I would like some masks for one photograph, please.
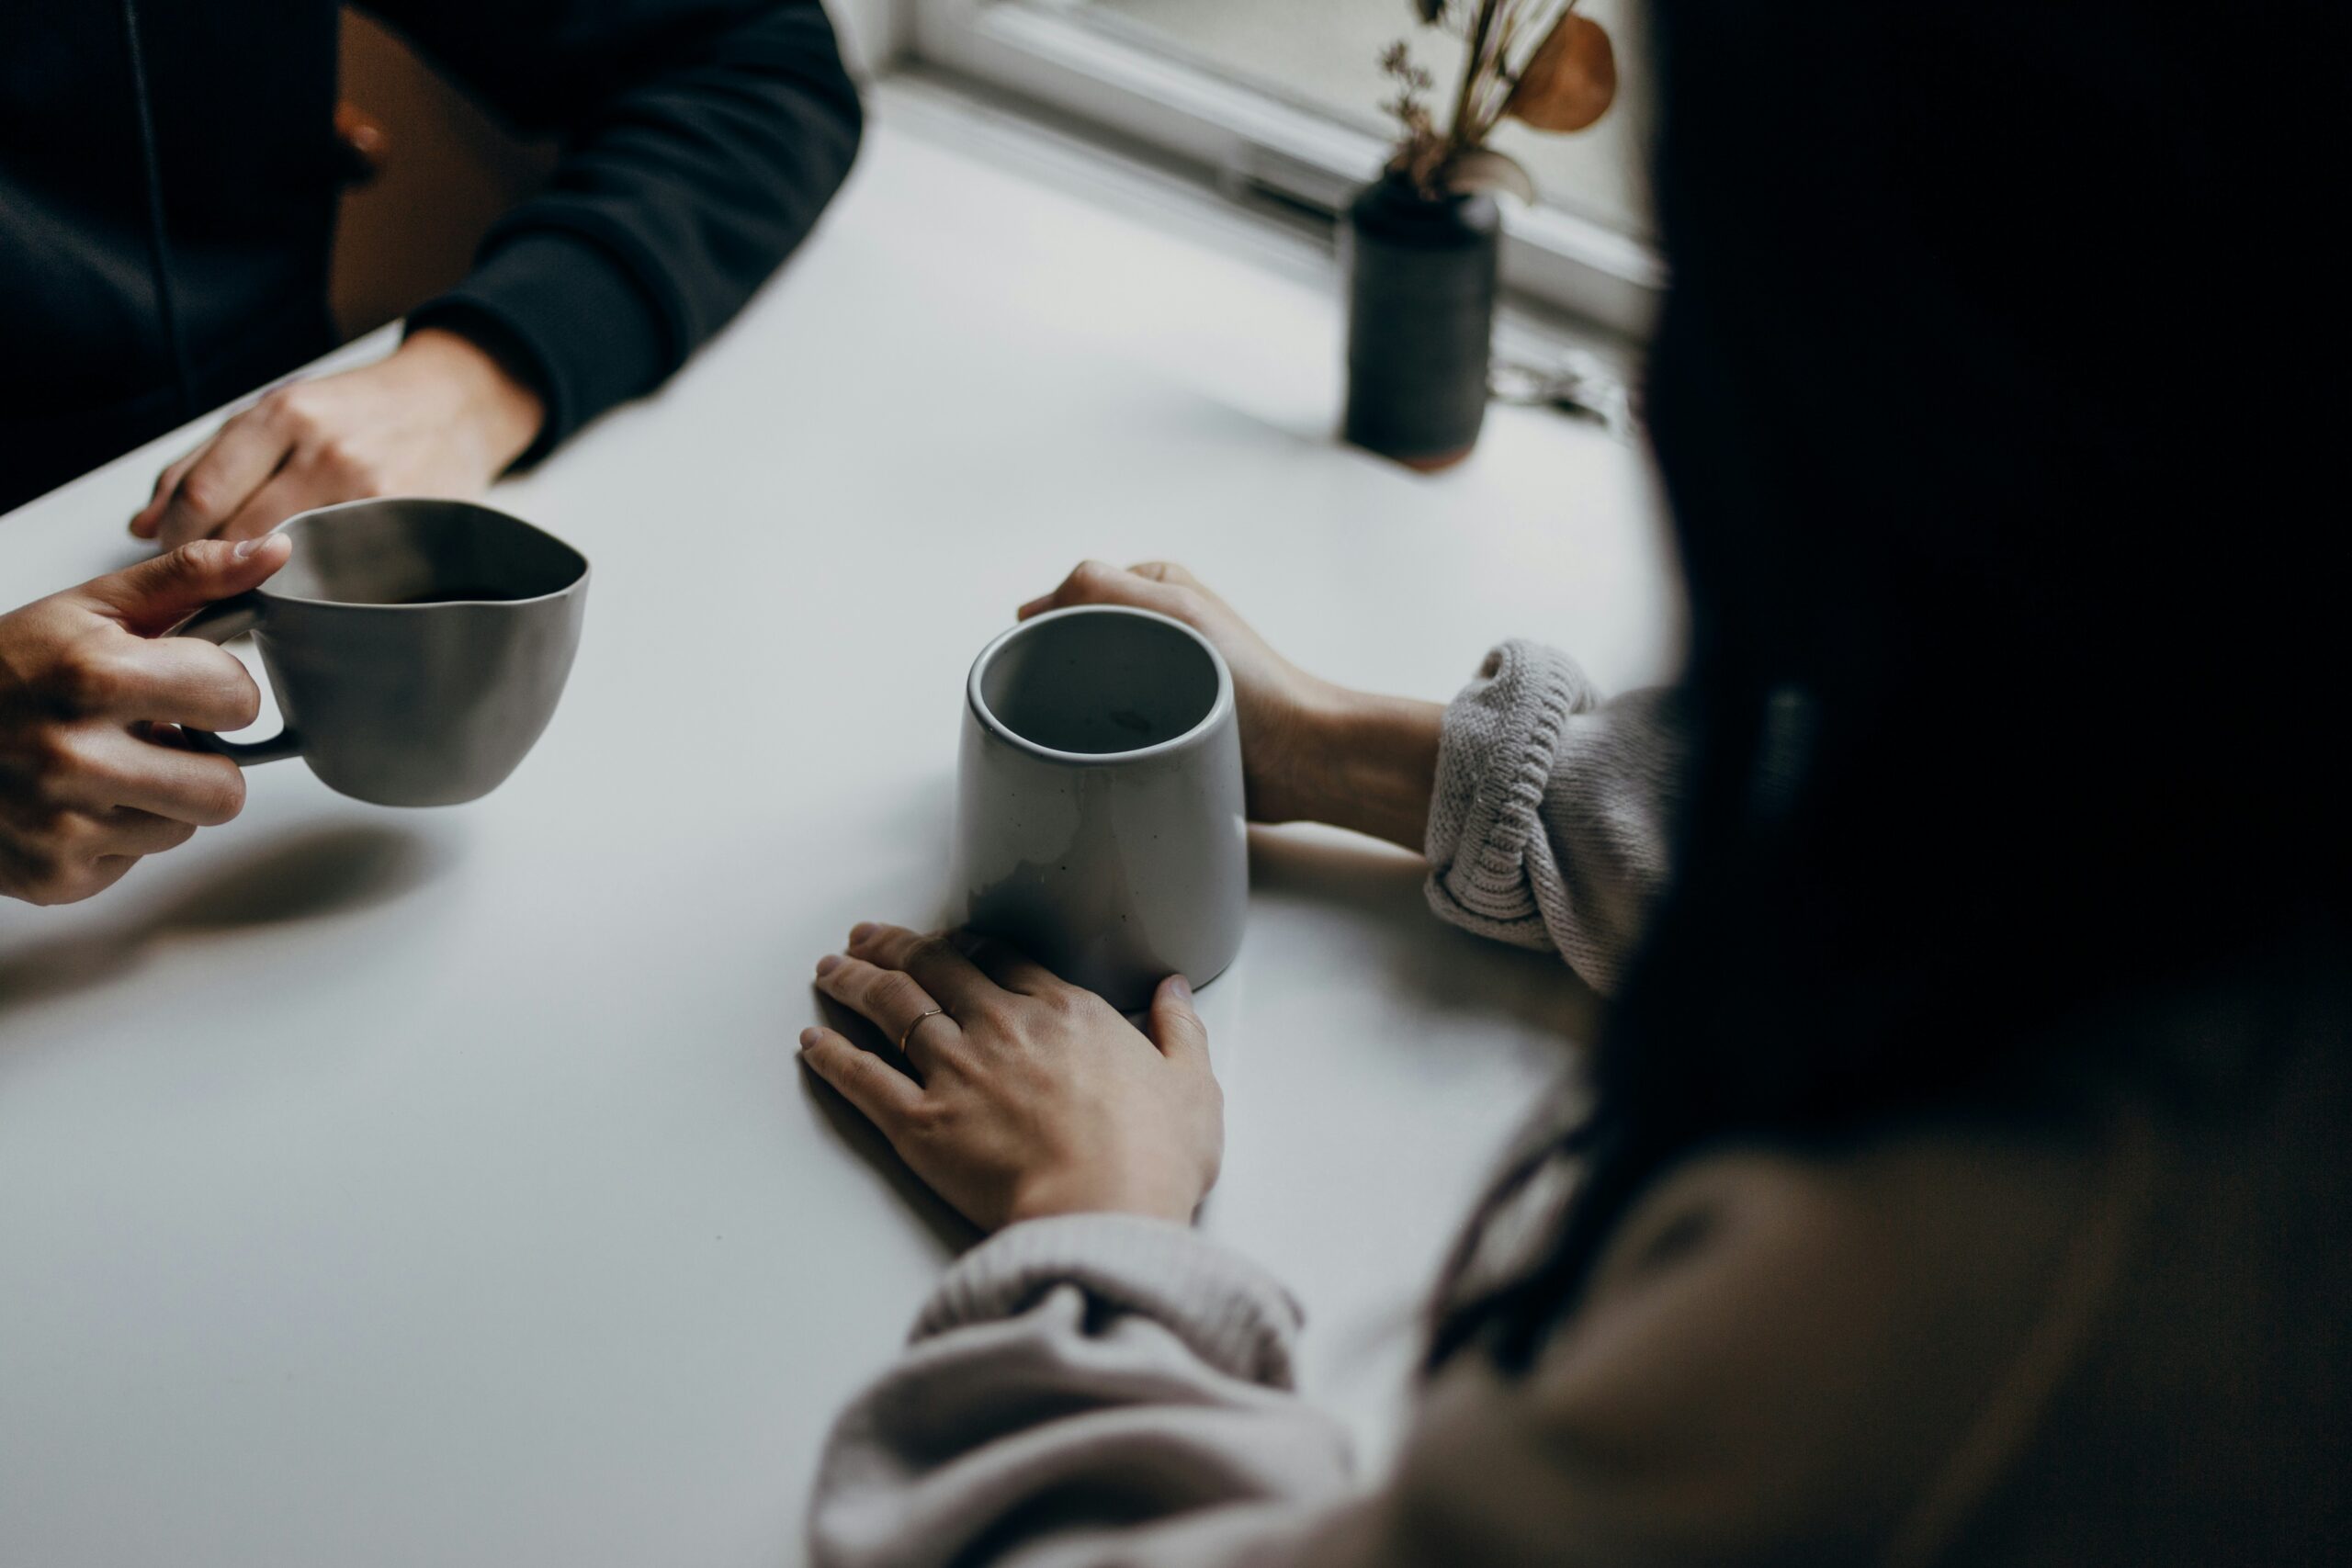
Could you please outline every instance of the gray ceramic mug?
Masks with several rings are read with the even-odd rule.
[[[1231,674],[1220,655],[1198,632],[1167,616],[1120,606],[1081,606],[1044,614],[1000,636],[981,652],[969,671],[961,750],[956,875],[970,928],[1016,945],[1062,976],[1133,1012],[1147,1007],[1157,982],[1172,972],[1203,985],[1226,969],[1240,945],[1248,902],[1248,853],[1243,775]]]
[[[191,729],[191,742],[247,765],[300,754],[319,779],[346,796],[393,807],[463,804],[490,793],[515,769],[551,719],[573,660],[584,608],[590,565],[577,550],[528,524],[488,507],[458,501],[409,498],[355,502],[300,513],[280,527],[293,543],[289,561],[258,589],[208,607],[177,630],[218,644],[253,631],[286,726],[277,737],[245,743]]]

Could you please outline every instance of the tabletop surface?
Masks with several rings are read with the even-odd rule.
[[[857,919],[940,917],[963,671],[1015,606],[1084,557],[1182,558],[1307,668],[1350,683],[1444,698],[1502,636],[1566,645],[1610,689],[1661,678],[1675,658],[1676,593],[1646,464],[1608,434],[1540,412],[1498,409],[1471,463],[1426,479],[1335,444],[1340,319],[1330,279],[1270,265],[1204,227],[1091,198],[936,108],[886,100],[849,188],[808,251],[659,396],[611,416],[494,501],[576,543],[595,563],[584,638],[561,710],[515,776],[474,806],[403,813],[339,798],[293,761],[253,771],[244,815],[69,909],[0,905],[0,1562],[31,1565],[763,1564],[798,1561],[805,1493],[831,1414],[889,1356],[963,1232],[848,1111],[803,1077],[794,1037],[817,1016],[809,967]],[[1227,1102],[1227,1163],[1203,1224],[1279,1273],[1307,1310],[1302,1386],[1344,1416],[1374,1466],[1399,1427],[1426,1281],[1503,1141],[1591,1027],[1595,1004],[1555,960],[1475,941],[1427,913],[1417,859],[1324,829],[1256,831],[1250,927],[1240,960],[1200,998]],[[122,526],[178,438],[132,455],[0,521],[0,595],[11,605],[135,558]]]

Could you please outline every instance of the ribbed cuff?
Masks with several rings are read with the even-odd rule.
[[[1293,1386],[1293,1342],[1304,1320],[1300,1307],[1282,1286],[1255,1265],[1182,1225],[1139,1216],[1097,1213],[1057,1216],[1015,1224],[966,1255],[950,1269],[922,1312],[910,1337],[916,1342],[962,1326],[1018,1314],[1056,1287],[1073,1284],[1105,1306],[1149,1317],[1173,1331],[1198,1356],[1228,1375],[1284,1391]]]
[[[1427,887],[1429,901],[1441,917],[1488,935],[1534,947],[1551,945],[1524,870],[1528,838],[1541,828],[1540,808],[1567,717],[1595,705],[1599,694],[1569,657],[1542,644],[1514,638],[1495,648],[1476,678],[1444,712],[1426,849],[1431,870]]]
[[[496,244],[460,284],[410,313],[408,330],[435,325],[468,335],[532,381],[546,404],[546,420],[538,437],[516,466],[536,462],[583,423],[614,405],[651,389],[673,363],[672,333],[655,303],[631,275],[594,241],[561,230],[532,230]]]

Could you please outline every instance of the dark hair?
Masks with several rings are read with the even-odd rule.
[[[2347,407],[2344,283],[2332,274],[2346,20],[2335,6],[1983,0],[1966,6],[1663,0],[1651,12],[1663,83],[1657,188],[1673,284],[1650,358],[1648,403],[1692,604],[1697,756],[1674,878],[1590,1063],[1596,1111],[1572,1138],[1590,1163],[1579,1198],[1535,1272],[1441,1317],[1431,1363],[1476,1339],[1520,1359],[1566,1308],[1623,1208],[1667,1163],[1734,1135],[1826,1139],[1918,1111],[2048,1104],[2062,1080],[2159,1084],[2167,1064],[2069,1021],[2243,960],[2317,924],[2341,931],[2348,885],[2339,545]]]

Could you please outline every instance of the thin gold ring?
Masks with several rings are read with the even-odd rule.
[[[914,1032],[922,1022],[933,1016],[944,1016],[944,1010],[936,1005],[924,1010],[910,1022],[899,1037],[898,1046],[902,1057],[907,1055],[908,1044]]]

